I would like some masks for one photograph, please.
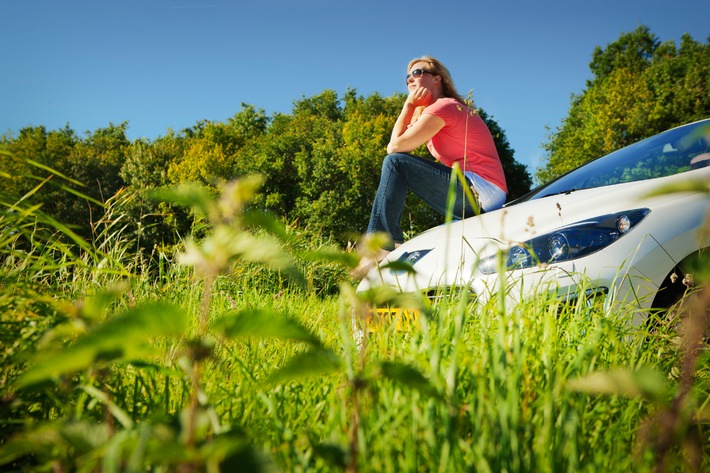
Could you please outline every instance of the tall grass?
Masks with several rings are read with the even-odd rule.
[[[629,327],[630,313],[607,312],[601,304],[583,301],[568,306],[546,294],[507,308],[498,298],[485,303],[460,296],[442,297],[432,306],[410,295],[409,303],[419,304],[423,315],[404,331],[392,323],[357,340],[352,325],[374,299],[403,301],[395,294],[356,294],[346,271],[357,258],[244,210],[259,182],[241,181],[214,198],[192,187],[159,196],[199,208],[211,230],[203,240],[187,242],[179,255],[162,255],[162,271],[147,271],[121,230],[121,195],[108,204],[107,219],[98,223],[95,242],[72,243],[71,231],[41,213],[41,209],[5,202],[0,228],[3,268],[1,305],[3,352],[0,463],[8,471],[370,471],[385,472],[428,471],[457,472],[700,471],[708,466],[708,353],[694,350],[692,367],[673,323],[649,331]],[[672,427],[675,436],[662,442],[648,433]],[[692,389],[684,391],[681,381],[690,375]],[[682,397],[682,407],[672,411],[674,401]]]

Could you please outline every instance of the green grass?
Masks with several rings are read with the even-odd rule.
[[[406,331],[388,327],[368,335],[360,346],[353,335],[353,322],[367,302],[355,292],[346,272],[355,255],[332,250],[327,244],[301,237],[296,229],[275,230],[268,221],[247,232],[238,214],[228,224],[222,215],[208,222],[215,231],[182,255],[161,255],[161,265],[148,264],[131,253],[132,243],[122,237],[118,209],[91,245],[69,247],[70,231],[35,210],[26,214],[3,211],[0,237],[9,243],[1,255],[3,268],[0,325],[2,348],[0,463],[6,471],[146,471],[422,472],[555,472],[700,471],[708,466],[708,405],[710,398],[707,351],[701,351],[692,372],[692,391],[684,395],[682,377],[688,353],[681,348],[673,323],[650,332],[629,327],[630,313],[606,313],[600,304],[565,305],[544,295],[507,308],[497,299],[485,303],[453,297],[441,299]],[[187,203],[199,205],[208,217],[217,211],[203,195],[193,193]],[[669,427],[675,434],[667,439],[662,435]],[[692,462],[694,452],[700,455],[701,464]]]

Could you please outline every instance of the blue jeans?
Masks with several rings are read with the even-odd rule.
[[[442,215],[446,215],[446,207],[451,179],[452,169],[444,164],[408,154],[400,153],[387,155],[383,162],[382,171],[378,188],[373,205],[367,233],[385,232],[390,235],[394,243],[402,243],[404,239],[400,224],[406,197],[408,191],[412,191],[434,210]],[[464,189],[460,182],[457,178],[455,189],[455,203],[453,211],[454,217],[466,217],[474,215],[474,209],[464,196]]]

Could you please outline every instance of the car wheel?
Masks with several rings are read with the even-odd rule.
[[[699,289],[696,285],[697,275],[703,271],[707,272],[708,258],[707,250],[702,250],[687,257],[673,268],[665,278],[654,299],[648,319],[652,329],[662,323],[672,323],[680,309],[681,302]]]

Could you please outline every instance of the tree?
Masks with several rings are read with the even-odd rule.
[[[10,135],[3,136],[0,147],[6,154],[0,155],[2,162],[2,170],[8,175],[3,184],[4,191],[10,194],[19,197],[33,189],[41,179],[51,178],[52,173],[33,165],[29,161],[54,169],[63,169],[78,140],[74,132],[68,126],[63,129],[48,132],[44,126],[22,128],[17,137]],[[50,206],[53,200],[50,194],[54,187],[53,182],[40,189],[38,193],[34,198],[36,202],[45,202]]]
[[[120,175],[121,168],[126,159],[130,143],[126,135],[128,123],[124,122],[119,125],[110,124],[105,128],[100,128],[93,132],[88,132],[85,138],[76,144],[63,171],[86,185],[88,195],[100,201],[104,201],[114,195],[116,191],[125,186],[125,182]]]
[[[620,39],[603,49],[596,47],[589,67],[595,76],[587,82],[587,88],[579,96],[573,96],[568,115],[560,126],[548,136],[548,141],[543,145],[546,152],[544,164],[536,173],[538,182],[545,182],[593,159],[675,126],[700,119],[710,115],[710,41],[705,44],[698,43],[685,34],[678,49],[672,41],[662,43],[643,25],[633,32],[621,35]]]
[[[61,222],[72,225],[81,237],[92,238],[91,225],[103,216],[102,203],[126,185],[119,173],[129,142],[125,134],[127,122],[117,126],[112,124],[87,135],[84,139],[79,139],[67,125],[64,129],[48,132],[43,126],[21,129],[18,138],[4,137],[1,148],[6,151],[4,168],[10,171],[5,188],[8,193],[19,197],[30,191],[41,181],[46,181],[30,198],[30,202],[41,203],[44,212]]]
[[[508,195],[507,200],[510,201],[525,194],[531,190],[532,180],[526,166],[518,162],[514,158],[514,151],[510,146],[509,142],[503,130],[496,121],[483,110],[479,108],[478,113],[489,129],[493,137],[498,154],[505,173],[508,190]]]
[[[141,190],[161,187],[168,183],[168,170],[171,165],[182,157],[187,139],[184,135],[177,135],[171,129],[165,136],[159,137],[152,142],[140,139],[133,142],[129,148],[119,174],[127,184],[134,189]]]
[[[649,65],[656,50],[659,46],[659,41],[646,26],[640,26],[632,32],[622,34],[618,40],[610,44],[604,49],[598,46],[594,49],[589,67],[594,76],[593,80],[587,82],[588,87],[596,82],[602,81],[615,70],[626,69],[639,73]]]
[[[61,176],[72,177],[69,168],[75,148],[79,141],[74,132],[68,126],[61,130],[49,131],[43,126],[21,128],[17,137],[7,136],[3,138],[2,149],[7,153],[0,156],[3,161],[2,169],[8,174],[3,181],[3,190],[9,195],[19,198],[31,192],[28,202],[41,204],[44,212],[63,222],[78,222],[71,219],[74,215],[68,215],[66,209],[69,196],[62,186],[67,186],[80,191],[86,189],[77,189],[81,185]]]
[[[55,169],[80,182],[82,186],[77,186],[76,190],[98,202],[104,203],[126,185],[120,175],[120,171],[125,159],[130,143],[126,136],[127,122],[118,125],[110,124],[105,128],[100,128],[93,132],[87,132],[86,137],[76,143],[63,166],[55,164]],[[59,220],[65,222],[70,222],[80,224],[78,233],[87,238],[92,237],[93,230],[88,232],[93,228],[93,224],[104,215],[103,205],[79,198],[69,198],[65,197],[57,202]]]
[[[39,170],[27,166],[28,158],[68,176],[68,185],[103,203],[125,187],[133,199],[120,199],[122,209],[132,220],[127,230],[141,248],[151,251],[157,246],[170,246],[192,229],[193,216],[180,209],[152,202],[143,195],[149,190],[193,181],[216,189],[220,182],[251,174],[265,176],[264,186],[251,205],[273,213],[285,221],[318,235],[344,243],[358,237],[366,229],[390,133],[405,96],[399,93],[385,99],[376,93],[368,97],[358,96],[355,90],[348,90],[341,99],[334,91],[326,90],[320,94],[294,101],[292,114],[277,113],[271,117],[250,105],[242,104],[242,109],[224,123],[203,121],[177,133],[171,132],[152,141],[143,139],[130,142],[126,137],[127,122],[99,129],[80,140],[70,129],[48,132],[42,127],[23,129],[18,137],[6,136],[0,143],[10,154],[3,156],[5,172],[11,176],[8,188],[21,195],[37,183],[17,178]],[[91,237],[91,225],[103,215],[102,206],[58,194],[59,189],[49,188],[35,195],[58,220],[79,225],[86,237]],[[529,190],[530,177],[524,166],[516,162],[502,127],[480,110],[492,133],[510,184],[511,199]],[[403,227],[411,235],[441,223],[442,218],[413,194],[406,200]],[[433,159],[423,145],[415,153]],[[43,170],[37,175],[40,179],[52,173]]]
[[[329,236],[338,235],[343,229],[337,222],[337,209],[342,208],[342,192],[349,187],[349,177],[346,170],[337,165],[343,146],[342,130],[343,124],[343,111],[336,92],[326,90],[320,95],[298,101],[294,105],[294,109],[291,133],[295,135],[295,152],[292,156],[294,174],[297,184],[297,195],[290,213],[292,219],[296,219],[305,227]]]
[[[152,142],[145,140],[135,140],[127,151],[125,161],[120,171],[120,175],[126,183],[133,198],[124,200],[123,208],[130,220],[130,228],[126,230],[128,235],[143,252],[150,254],[157,248],[162,249],[174,245],[178,240],[180,235],[188,235],[192,223],[188,211],[183,207],[155,201],[148,198],[145,192],[169,186],[168,170],[172,164],[183,156],[189,132],[177,134],[169,129],[167,134],[156,139]]]

